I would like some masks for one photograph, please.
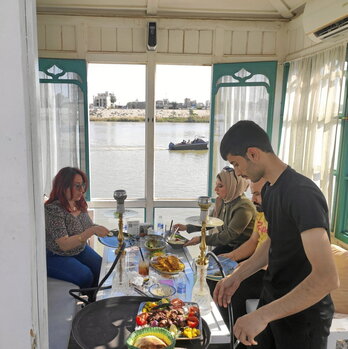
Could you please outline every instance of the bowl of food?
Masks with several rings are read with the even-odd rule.
[[[150,251],[159,251],[165,249],[166,245],[165,241],[163,239],[155,238],[148,238],[145,242],[144,244],[145,248],[149,250]]]
[[[129,336],[126,343],[129,349],[146,349],[150,348],[163,349],[174,349],[176,341],[174,337],[168,330],[158,327],[147,327],[135,331]]]
[[[166,242],[174,249],[178,249],[183,248],[184,244],[189,240],[179,234],[175,234],[175,235],[170,237],[170,239]]]
[[[176,293],[176,289],[174,286],[163,284],[152,284],[154,285],[150,286],[148,290],[149,292],[153,297],[162,299],[163,298],[168,298],[172,296]]]

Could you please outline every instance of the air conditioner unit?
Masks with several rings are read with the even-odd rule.
[[[306,34],[313,42],[319,42],[331,38],[336,38],[344,36],[348,37],[348,0],[307,0],[303,15],[303,26]]]

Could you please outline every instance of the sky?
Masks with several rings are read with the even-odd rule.
[[[93,96],[106,91],[114,93],[116,97],[116,104],[124,106],[127,102],[136,100],[145,101],[145,65],[107,64],[88,64],[88,103],[93,103]],[[198,102],[204,102],[210,99],[211,81],[211,67],[207,66],[189,66],[167,65],[157,65],[156,70],[156,94],[155,99],[160,100],[166,98],[171,101],[184,102],[185,97]]]

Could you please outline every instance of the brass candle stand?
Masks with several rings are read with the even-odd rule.
[[[200,217],[202,223],[201,234],[200,250],[200,254],[197,260],[197,264],[202,266],[207,264],[206,252],[207,248],[206,241],[206,230],[207,224],[208,210],[211,205],[211,198],[207,196],[200,196],[198,199],[198,206],[199,204],[201,210]]]

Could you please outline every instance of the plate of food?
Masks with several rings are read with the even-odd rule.
[[[131,334],[127,340],[127,345],[129,349],[145,349],[149,348],[164,349],[164,348],[169,349],[174,349],[176,340],[174,336],[170,332],[165,329],[157,327],[146,327],[135,331]]]
[[[185,238],[185,237],[181,235],[176,233],[177,234],[172,235],[168,241],[167,242],[173,249],[177,249],[182,248],[187,241],[189,240]]]
[[[153,238],[149,238],[145,241],[144,246],[144,247],[150,251],[159,251],[165,249],[166,245],[165,241],[163,239]]]
[[[138,314],[136,317],[136,329],[156,327],[164,328],[165,329],[172,333],[176,340],[201,339],[202,337],[202,322],[198,304],[191,302],[184,302],[177,298],[170,301],[164,298],[155,302],[142,302],[139,307]]]
[[[158,272],[163,274],[172,275],[178,274],[180,272],[184,271],[185,267],[184,263],[177,257],[173,255],[167,255],[163,256],[156,256],[151,258],[150,263],[151,267],[157,271]]]
[[[207,279],[213,280],[214,281],[218,281],[222,279],[222,276],[219,268],[215,261],[211,258],[210,257],[209,264],[207,270]],[[220,263],[223,269],[225,274],[228,275],[233,272],[234,269],[238,266],[237,262],[229,258],[220,255],[218,256],[217,256]]]

